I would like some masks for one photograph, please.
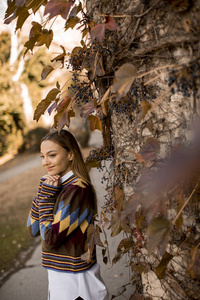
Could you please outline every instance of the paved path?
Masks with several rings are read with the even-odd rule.
[[[41,266],[41,244],[35,250],[30,260],[28,260],[24,268],[20,270],[10,277],[0,289],[0,300],[47,300],[47,275],[46,271]],[[117,294],[117,289],[129,281],[129,271],[124,260],[121,261],[112,267],[110,262],[106,266],[102,261],[102,248],[98,247],[97,252],[98,262],[101,267],[101,274],[108,288],[111,300],[111,295]],[[99,207],[101,208],[104,202],[105,188],[101,183],[102,173],[96,169],[92,169],[91,173],[91,177],[97,191]],[[119,235],[114,238],[109,238],[109,232],[107,232],[110,247],[110,251],[111,259],[114,257],[116,249],[120,241],[124,237]],[[130,288],[125,294],[128,300],[131,293]],[[121,300],[125,299],[122,295],[116,299]],[[34,167],[38,161],[38,157],[34,162]]]

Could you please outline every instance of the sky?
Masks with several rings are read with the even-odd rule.
[[[4,17],[5,12],[7,4],[7,1],[5,0],[0,0],[0,19],[3,19]]]

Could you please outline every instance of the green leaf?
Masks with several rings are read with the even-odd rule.
[[[69,14],[70,10],[74,3],[74,1],[70,0],[66,1],[62,0],[51,0],[45,5],[45,9],[44,14],[45,15],[49,14],[49,19],[50,19],[58,15],[59,15],[66,20]]]
[[[167,252],[166,251],[162,258],[159,264],[156,268],[156,272],[155,272],[158,278],[160,279],[164,278],[165,274],[165,271],[169,262],[173,257],[174,256],[169,253]]]
[[[171,228],[171,225],[169,221],[163,217],[161,216],[157,216],[148,227],[147,229],[147,233],[149,237],[149,242],[148,247],[150,252],[151,251],[155,250],[156,247],[158,247],[160,255],[163,255],[165,252]]]
[[[100,131],[102,130],[101,123],[100,119],[96,116],[91,115],[87,118],[90,122],[90,130],[93,131],[96,129],[100,130]]]
[[[115,72],[115,77],[113,87],[112,85],[112,89],[113,93],[116,93],[116,99],[119,100],[120,98],[125,96],[130,89],[135,78],[137,74],[137,70],[135,66],[129,63],[127,63],[123,65]]]
[[[46,66],[45,66],[42,71],[41,76],[41,80],[47,79],[45,78],[55,69],[50,65]]]

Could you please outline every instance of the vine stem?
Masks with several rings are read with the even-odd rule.
[[[188,198],[183,205],[176,216],[172,223],[172,227],[173,226],[181,214],[183,210],[191,199],[193,195],[196,190],[197,186],[198,188],[199,181],[195,186],[195,187]]]
[[[157,5],[157,3],[161,0],[156,1],[148,10],[147,10],[139,15],[134,15],[134,17],[140,18],[150,12],[153,7]]]

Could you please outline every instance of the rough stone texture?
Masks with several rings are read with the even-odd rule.
[[[136,85],[140,83],[144,84],[147,88],[151,85],[151,93],[157,97],[149,97],[147,101],[151,104],[151,108],[138,127],[135,127],[135,121],[138,115],[139,109],[138,105],[132,113],[132,121],[128,120],[123,112],[110,111],[111,116],[112,140],[115,152],[115,158],[118,163],[118,169],[122,175],[115,176],[115,179],[125,190],[127,197],[133,192],[133,182],[137,181],[141,167],[132,151],[138,153],[147,137],[155,137],[161,144],[160,158],[164,158],[171,150],[175,146],[181,143],[189,144],[192,137],[193,122],[195,118],[194,110],[199,111],[199,107],[192,95],[186,96],[179,92],[175,88],[175,94],[169,92],[173,86],[168,87],[169,72],[171,68],[180,69],[181,65],[187,64],[199,56],[200,1],[192,1],[193,5],[187,9],[182,6],[184,2],[188,5],[189,1],[181,1],[182,4],[178,7],[181,11],[177,11],[177,7],[173,6],[176,1],[141,1],[143,0],[133,1],[126,0],[106,1],[94,0],[86,2],[89,16],[97,23],[102,22],[104,15],[112,15],[119,27],[118,38],[118,50],[111,47],[111,53],[108,60],[104,59],[104,67],[106,74],[112,74],[124,63],[129,62],[136,66],[140,75],[151,70],[156,70],[147,75],[139,78],[135,81]],[[171,290],[171,299],[189,299],[187,295],[181,287],[170,274],[167,281],[162,283],[168,291]],[[182,264],[180,273],[177,267],[181,262],[175,262],[175,268],[179,277],[180,283],[184,287],[185,280],[181,273],[185,275],[186,265]],[[194,282],[187,281],[187,287],[191,292],[191,299],[197,299],[195,293],[198,289]],[[98,83],[99,91],[100,100],[110,84],[103,82]],[[187,211],[184,222],[186,232],[191,225],[187,221],[192,211]],[[132,95],[132,103],[138,103],[138,99]],[[125,98],[119,101],[125,101],[131,96],[127,94]],[[144,95],[140,100],[146,100]],[[183,260],[181,255],[177,259]],[[173,67],[167,67],[169,65],[173,65]],[[194,227],[195,219],[192,224]],[[177,292],[175,295],[173,290]],[[151,80],[151,83],[146,83]],[[128,161],[128,163],[122,163]]]

